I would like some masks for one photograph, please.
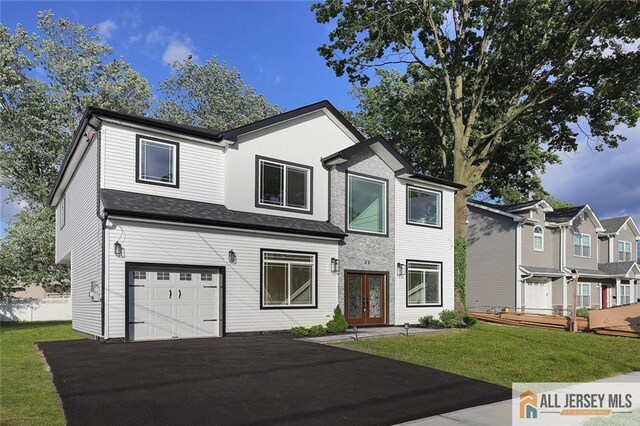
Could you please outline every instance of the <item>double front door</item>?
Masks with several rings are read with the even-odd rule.
[[[346,317],[348,324],[353,325],[385,324],[386,319],[386,275],[381,274],[347,273],[346,280],[346,297],[345,301],[346,309]]]

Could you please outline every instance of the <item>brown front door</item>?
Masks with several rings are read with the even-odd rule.
[[[604,309],[609,307],[608,299],[609,287],[605,285],[602,285],[602,308]]]
[[[386,276],[381,274],[347,273],[346,280],[346,318],[349,325],[356,325],[384,324],[386,319]]]

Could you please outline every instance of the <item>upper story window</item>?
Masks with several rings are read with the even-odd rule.
[[[256,207],[276,208],[304,213],[311,213],[312,187],[312,167],[275,160],[257,157],[257,190]]]
[[[387,235],[387,180],[373,178],[360,175],[348,174],[347,183],[347,230],[365,233]]]
[[[59,208],[59,228],[61,231],[64,227],[66,223],[66,194],[65,194],[60,201]]]
[[[588,234],[575,233],[573,236],[573,252],[574,256],[581,257],[591,257],[591,236]]]
[[[541,225],[537,225],[534,227],[533,234],[533,247],[534,251],[543,251],[544,249],[544,230]]]
[[[631,242],[622,241],[618,241],[618,261],[622,262],[631,261],[632,259],[632,246]]]
[[[138,136],[136,154],[137,161],[136,182],[145,183],[165,186],[178,187],[179,149],[179,144],[174,142],[165,141],[153,138]]]
[[[442,193],[438,191],[429,190],[412,186],[407,186],[407,223],[412,224],[442,228]]]
[[[262,250],[262,293],[261,308],[299,308],[316,306],[316,261],[317,255],[313,253],[268,251]]]

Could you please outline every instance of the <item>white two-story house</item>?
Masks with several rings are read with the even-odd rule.
[[[462,185],[417,173],[384,138],[366,139],[326,100],[235,129],[221,132],[187,126],[95,108],[88,108],[70,146],[49,201],[57,209],[56,261],[70,265],[74,329],[100,339],[139,340],[221,336],[234,333],[273,331],[327,323],[336,305],[341,305],[349,324],[367,325],[416,323],[419,317],[453,307],[453,196]]]

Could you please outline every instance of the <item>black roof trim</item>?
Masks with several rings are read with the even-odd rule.
[[[417,179],[427,181],[427,182],[439,184],[445,186],[451,187],[457,190],[463,190],[467,186],[456,182],[424,174],[408,171],[411,175],[411,177]]]
[[[251,132],[270,126],[301,116],[323,109],[327,109],[352,133],[356,136],[359,141],[365,140],[365,136],[363,135],[327,100],[322,101],[295,109],[242,126],[228,130],[224,132],[224,138],[233,141],[237,141],[238,136],[244,134]]]
[[[195,224],[240,229],[245,229],[276,232],[286,234],[316,236],[341,239],[347,235],[339,228],[328,222],[230,210],[223,205],[116,190],[102,189],[100,193],[106,214],[137,218],[176,222],[186,224]]]

